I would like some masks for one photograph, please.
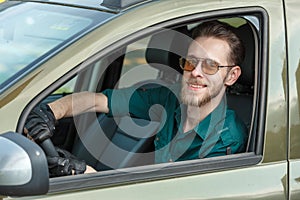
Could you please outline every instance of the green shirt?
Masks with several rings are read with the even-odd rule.
[[[130,88],[115,90],[106,90],[103,92],[108,98],[109,116],[120,116],[129,115],[132,117],[161,122],[154,141],[155,151],[155,159],[156,163],[161,163],[165,162],[186,160],[231,154],[245,151],[247,139],[247,129],[243,122],[236,116],[234,111],[227,109],[226,102],[226,98],[224,98],[217,108],[196,126],[193,130],[183,133],[182,124],[186,115],[186,106],[180,103],[179,92],[181,88],[177,85],[169,88],[161,87],[149,89],[135,88]]]

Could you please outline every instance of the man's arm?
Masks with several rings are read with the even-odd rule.
[[[30,138],[39,143],[42,143],[53,135],[55,131],[55,125],[58,120],[64,117],[72,116],[83,113],[88,112],[101,112],[106,113],[109,111],[107,97],[101,93],[82,92],[80,93],[76,93],[64,97],[46,105],[41,105],[33,109],[29,115],[24,128],[24,133]],[[86,169],[86,165],[83,161],[77,160],[77,157],[65,156],[66,155],[72,155],[68,152],[64,150],[63,152],[67,152],[67,153],[56,156],[47,156],[50,171],[53,176],[59,176],[71,174],[75,170],[81,173]],[[87,165],[87,169],[86,173],[94,172],[96,171],[92,168]],[[62,165],[62,163],[66,163]]]
[[[61,118],[73,116],[83,113],[88,112],[97,112],[108,113],[109,111],[108,106],[108,102],[107,98],[104,94],[100,93],[85,92],[81,92],[79,93],[75,93],[71,95],[66,96],[48,104],[52,111],[56,119],[57,120],[62,119]]]

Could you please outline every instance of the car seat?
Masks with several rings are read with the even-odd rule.
[[[236,29],[236,33],[241,39],[245,47],[245,56],[244,60],[241,64],[242,74],[234,85],[228,88],[226,95],[227,95],[227,103],[229,108],[235,111],[238,116],[243,120],[247,127],[250,134],[251,130],[250,129],[251,127],[253,111],[253,104],[254,86],[255,64],[255,37],[254,32],[250,24],[246,23]]]

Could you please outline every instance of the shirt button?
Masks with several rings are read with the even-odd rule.
[[[156,137],[156,141],[159,141],[159,137]]]

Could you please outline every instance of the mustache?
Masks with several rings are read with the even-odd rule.
[[[206,85],[208,84],[203,81],[196,78],[188,78],[190,79],[185,79],[184,82],[188,84],[201,85]]]

